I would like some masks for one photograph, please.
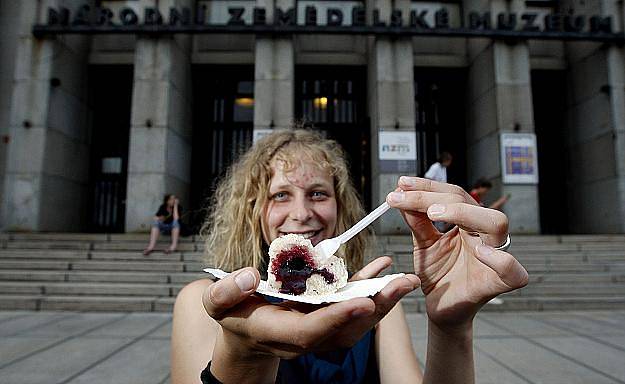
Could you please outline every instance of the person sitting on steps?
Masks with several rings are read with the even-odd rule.
[[[149,245],[143,252],[144,255],[148,255],[153,252],[159,235],[159,233],[171,235],[171,244],[165,251],[165,253],[175,252],[176,250],[180,234],[181,225],[180,224],[180,215],[182,211],[182,206],[180,206],[178,198],[172,194],[166,194],[163,199],[163,203],[159,208],[155,215],[151,229]]]

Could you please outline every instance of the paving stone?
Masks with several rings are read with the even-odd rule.
[[[31,312],[33,313],[27,316],[22,316],[0,323],[0,334],[1,338],[19,335],[24,332],[28,331],[30,335],[36,328],[65,319],[75,316],[71,313],[36,312]]]
[[[152,328],[156,327],[164,322],[163,326],[169,325],[171,316],[168,314],[150,313],[133,313],[115,322],[108,325],[106,325],[86,334],[85,337],[92,337],[96,338],[107,337],[137,337],[146,333]]]
[[[80,375],[69,381],[68,384],[91,384],[95,383],[106,384],[116,384],[120,383],[129,384],[149,384],[160,383],[169,374],[169,354],[170,352],[169,343],[158,340],[143,339],[122,350]]]
[[[46,348],[51,345],[65,339],[62,337],[3,337],[0,346],[0,367],[13,361]],[[2,372],[0,369],[0,381],[2,378]]]
[[[84,313],[75,313],[70,316],[59,321],[37,327],[28,331],[28,336],[41,337],[45,336],[60,337],[70,337],[96,328],[108,324],[112,324],[126,316],[123,314],[106,314]]]
[[[516,339],[492,339],[482,338],[475,341],[476,348],[482,352],[488,351],[488,355],[498,361],[505,361],[507,366],[519,373],[530,382],[535,383],[564,384],[617,383],[611,379],[542,348],[520,338]]]
[[[537,313],[533,317],[550,325],[562,328],[572,333],[596,335],[625,335],[625,327],[606,327],[605,323],[596,322],[591,319],[573,314],[563,313]]]
[[[96,341],[92,339],[73,339],[47,350],[8,366],[0,371],[0,375],[4,384],[48,384],[52,382],[62,382],[94,363],[106,357],[131,340],[123,339],[103,338]]]
[[[539,338],[532,338],[533,341],[546,347],[556,351],[561,354],[573,359],[581,365],[589,366],[603,373],[603,374],[625,383],[625,366],[622,351],[613,348],[608,345],[581,337],[561,337],[557,338],[551,337],[541,337]]]
[[[154,331],[145,337],[150,338],[155,338],[168,339],[168,341],[171,337],[172,323],[171,321],[165,324],[164,324]],[[167,315],[170,316],[171,318],[171,315]]]
[[[479,314],[477,319],[498,329],[505,334],[512,334],[520,336],[572,336],[572,333],[536,320],[530,317],[519,316],[517,313],[489,313],[483,315]]]

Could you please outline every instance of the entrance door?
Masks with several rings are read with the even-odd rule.
[[[343,148],[346,153],[350,167],[350,171],[355,187],[362,196],[365,207],[370,208],[371,175],[370,170],[370,130],[366,110],[366,68],[349,66],[297,66],[295,75],[296,87],[295,114],[297,118],[302,120],[305,124],[321,131],[329,138],[337,141]]]
[[[90,99],[92,114],[90,181],[90,191],[89,230],[95,232],[124,232],[129,135],[133,77],[133,67],[128,65],[95,65],[90,67],[89,74]]]
[[[567,166],[568,152],[566,147],[567,137],[565,129],[566,97],[566,75],[564,71],[552,70],[532,70],[531,74],[534,121],[535,132],[537,137],[537,146],[539,170],[539,197],[541,233],[546,234],[564,234],[569,232],[567,224],[568,220],[567,199]]]
[[[254,108],[254,68],[250,66],[230,66],[198,65],[193,68],[194,99],[194,118],[192,160],[191,210],[185,220],[197,231],[205,218],[207,201],[212,195],[219,179],[240,153],[248,149],[252,143]]]
[[[466,75],[464,70],[459,69],[426,68],[416,67],[414,76],[415,106],[415,116],[417,140],[417,175],[423,176],[431,164],[437,161],[438,156],[444,151],[450,152],[453,156],[453,164],[447,169],[448,181],[467,188],[472,181],[467,180],[465,124],[465,113],[464,106],[466,83]]]

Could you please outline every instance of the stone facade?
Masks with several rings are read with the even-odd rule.
[[[184,202],[190,196],[194,106],[191,68],[193,64],[254,65],[254,129],[289,128],[295,117],[295,72],[298,65],[358,65],[367,67],[367,114],[370,124],[371,194],[373,207],[390,191],[401,173],[381,168],[378,158],[378,131],[415,131],[414,74],[422,68],[465,68],[467,72],[466,113],[466,140],[467,162],[465,166],[468,180],[486,177],[495,185],[492,195],[512,194],[515,200],[504,208],[510,219],[512,233],[540,233],[539,186],[503,184],[500,156],[500,134],[511,132],[533,133],[535,128],[532,100],[532,70],[557,69],[567,73],[566,159],[560,159],[570,181],[568,218],[573,232],[623,232],[625,228],[625,82],[625,48],[614,45],[584,42],[540,41],[505,42],[483,38],[443,38],[323,35],[267,36],[233,35],[119,36],[86,36],[76,35],[36,39],[30,29],[49,5],[75,6],[85,1],[19,2],[0,0],[0,146],[0,228],[6,230],[45,231],[84,231],[89,194],[90,112],[86,75],[89,64],[133,64],[134,70],[127,177],[125,228],[126,232],[147,231],[153,212],[165,192],[176,193]],[[574,9],[577,14],[612,15],[618,30],[623,23],[623,4],[609,0],[580,1],[562,0],[560,10]],[[460,8],[465,12],[524,12],[525,0],[464,0]],[[413,3],[407,0],[366,0],[367,9],[378,9],[380,20],[390,21],[391,9],[400,9],[407,15]],[[137,10],[156,5],[166,15],[170,7],[195,6],[193,0],[110,2],[114,7],[129,6]],[[293,0],[256,0],[256,6],[267,8],[267,21],[272,21],[274,5],[285,9],[294,5]],[[405,231],[398,214],[379,224],[379,232],[391,234]]]

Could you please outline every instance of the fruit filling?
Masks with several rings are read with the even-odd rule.
[[[334,283],[335,279],[334,274],[325,268],[319,269],[313,267],[314,264],[312,256],[306,247],[302,246],[294,246],[278,253],[272,261],[271,269],[274,273],[277,282],[282,282],[279,293],[300,295],[306,291],[306,280],[313,274],[320,274],[328,284]]]

